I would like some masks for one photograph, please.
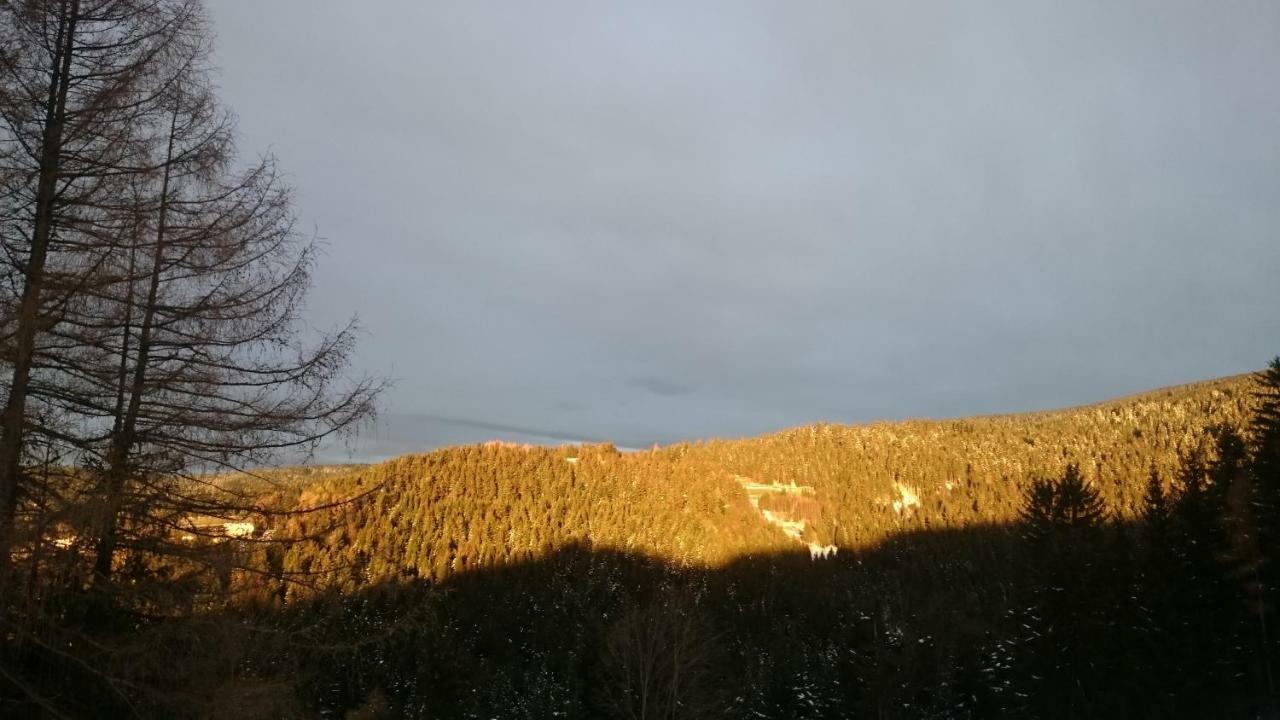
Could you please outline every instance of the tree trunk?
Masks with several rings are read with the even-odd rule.
[[[119,514],[123,506],[125,485],[130,473],[129,461],[136,439],[137,422],[146,380],[151,343],[151,336],[163,265],[178,109],[176,102],[171,119],[160,197],[155,244],[147,292],[140,325],[136,359],[131,380],[127,385],[128,403],[116,417],[106,476],[106,493],[101,534],[96,548],[94,571],[91,582],[94,587],[106,586],[110,579],[115,551],[118,545]],[[127,328],[126,340],[122,345],[122,369],[127,361]],[[130,290],[127,312],[132,313],[132,294]],[[117,403],[118,413],[124,403]],[[126,380],[122,372],[121,383]]]
[[[7,589],[16,510],[19,498],[27,393],[35,352],[35,341],[40,322],[41,295],[48,249],[53,230],[54,208],[57,197],[69,79],[80,0],[70,0],[69,8],[65,3],[59,21],[56,49],[46,103],[36,200],[36,210],[29,257],[23,272],[25,282],[18,314],[14,345],[13,370],[9,397],[0,418],[0,595]]]

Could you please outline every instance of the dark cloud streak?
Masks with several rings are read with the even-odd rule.
[[[477,420],[445,417],[427,414],[412,414],[398,413],[391,418],[392,422],[405,425],[438,423],[491,433],[496,433],[495,437],[511,435],[550,440],[573,444],[615,442],[615,440],[559,430],[536,427],[527,427]]]

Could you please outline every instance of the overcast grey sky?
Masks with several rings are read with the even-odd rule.
[[[396,378],[380,429],[360,450],[375,456],[494,437],[610,439],[633,446],[686,438],[753,434],[805,423],[1017,411],[1082,403],[1147,388],[1257,369],[1280,350],[1280,2],[1259,1],[1011,2],[425,2],[421,0],[207,0],[217,31],[222,98],[239,113],[243,153],[275,152],[297,186],[297,213],[329,243],[310,303],[318,325],[334,325],[356,312],[367,330],[358,366]]]

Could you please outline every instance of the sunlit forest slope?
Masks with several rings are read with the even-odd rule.
[[[362,500],[327,512],[291,516],[283,535],[314,538],[288,548],[282,569],[311,576],[340,567],[330,580],[346,587],[404,575],[439,580],[457,572],[531,560],[569,544],[640,553],[683,564],[715,566],[738,557],[796,548],[798,543],[853,551],[909,530],[954,529],[1016,522],[1030,479],[1060,475],[1068,463],[1078,464],[1118,521],[1136,518],[1151,469],[1171,478],[1181,458],[1205,442],[1205,430],[1217,426],[1241,429],[1247,422],[1255,388],[1252,376],[1240,376],[1148,392],[1099,404],[1056,411],[938,421],[888,422],[857,426],[818,424],[751,439],[709,441],[624,453],[606,445],[548,448],[492,443],[405,457],[321,480],[302,491],[297,507],[313,507],[361,495]],[[744,485],[781,485],[751,498]],[[780,524],[786,520],[804,525],[790,536]]]

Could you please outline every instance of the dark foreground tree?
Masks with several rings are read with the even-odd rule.
[[[1029,607],[1023,613],[1019,623],[1030,630],[1021,647],[1025,655],[1013,684],[1016,696],[1023,701],[1009,707],[1033,716],[1074,718],[1085,717],[1122,707],[1126,698],[1105,682],[1106,674],[1091,671],[1095,663],[1116,661],[1116,630],[1129,611],[1123,600],[1129,580],[1127,564],[1115,550],[1110,528],[1104,526],[1109,514],[1097,488],[1085,479],[1077,464],[1071,462],[1058,477],[1034,479],[1027,490],[1021,514],[1030,553],[1028,572],[1036,580]]]
[[[1034,478],[1027,492],[1021,516],[1034,535],[1041,536],[1061,530],[1098,527],[1106,518],[1106,507],[1097,489],[1085,480],[1077,464],[1070,463],[1060,478]]]
[[[631,720],[676,720],[717,717],[723,714],[726,699],[723,695],[724,656],[720,652],[720,641],[711,625],[710,615],[699,607],[691,594],[677,591],[663,594],[647,605],[627,610],[608,628],[602,662],[607,682],[599,688],[601,705],[611,711],[611,716]]]
[[[303,321],[315,247],[295,232],[289,193],[270,158],[238,167],[230,117],[215,102],[207,61],[208,30],[200,0],[30,0],[0,3],[0,238],[6,263],[0,301],[0,350],[8,372],[0,421],[0,689],[3,697],[26,696],[52,712],[70,688],[96,687],[110,703],[124,700],[115,682],[97,669],[111,664],[98,632],[214,607],[231,587],[234,568],[263,565],[251,537],[235,544],[223,542],[276,509],[259,496],[206,478],[210,471],[243,470],[285,459],[301,460],[320,443],[371,418],[380,382],[347,375],[356,335],[354,323],[327,335],[311,331]]]
[[[1247,470],[1249,488],[1248,505],[1241,511],[1251,520],[1247,539],[1255,550],[1250,564],[1242,569],[1245,578],[1251,585],[1249,602],[1261,651],[1257,672],[1271,707],[1280,713],[1280,681],[1276,678],[1280,669],[1280,358],[1276,358],[1258,376],[1257,407],[1250,430],[1252,455]]]
[[[193,22],[199,3],[149,0],[30,0],[0,3],[0,197],[0,246],[3,250],[3,357],[8,368],[0,421],[0,592],[8,586],[7,566],[14,537],[14,520],[20,503],[42,492],[31,487],[39,481],[22,469],[33,461],[32,450],[41,440],[65,446],[76,419],[66,417],[34,395],[32,385],[52,364],[47,357],[63,343],[49,338],[62,328],[67,309],[83,300],[86,291],[115,281],[102,273],[118,250],[113,241],[129,214],[127,189],[133,176],[150,171],[146,130],[168,80],[163,74],[183,65],[198,24]]]
[[[113,400],[108,438],[98,459],[101,477],[98,487],[94,583],[109,582],[119,548],[153,555],[173,552],[174,525],[195,514],[225,522],[268,511],[225,487],[193,481],[193,472],[268,464],[292,452],[297,458],[326,438],[349,430],[370,416],[379,385],[369,377],[347,382],[344,372],[356,338],[354,322],[334,334],[310,337],[298,332],[315,249],[295,234],[288,193],[269,158],[236,173],[228,119],[217,107],[202,66],[182,72],[165,100],[170,119],[161,144],[163,156],[130,247],[136,276],[115,299],[115,315],[125,318],[102,368],[81,368],[80,377],[107,377],[106,389]],[[88,412],[102,392],[91,386],[84,395]]]

